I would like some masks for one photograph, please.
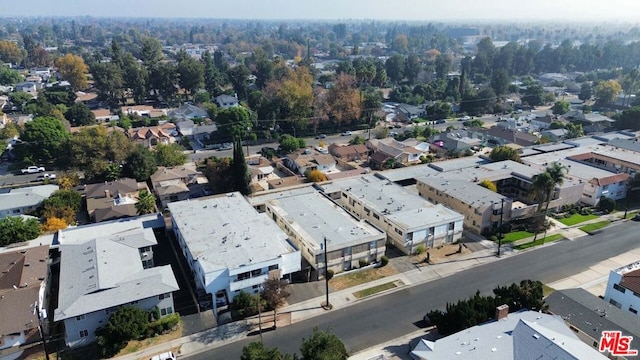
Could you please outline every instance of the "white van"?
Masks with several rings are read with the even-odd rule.
[[[176,359],[175,355],[171,352],[167,352],[151,357],[150,360],[176,360]]]

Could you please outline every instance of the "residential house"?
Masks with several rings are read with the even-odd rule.
[[[157,242],[153,228],[164,228],[164,219],[158,214],[154,214],[61,230],[58,234],[60,257],[60,266],[58,304],[54,314],[54,321],[64,323],[66,346],[73,347],[83,346],[95,341],[96,330],[106,324],[110,315],[123,306],[134,306],[146,311],[158,309],[161,317],[174,313],[173,292],[180,290],[170,265],[154,267],[153,249]]]
[[[176,123],[176,125],[177,129],[181,136],[186,137],[188,138],[193,137],[193,133],[195,125],[196,124],[192,121],[194,120],[186,119],[188,120],[183,120]]]
[[[373,165],[380,167],[389,159],[393,159],[396,164],[408,165],[420,163],[420,157],[428,153],[428,149],[419,149],[415,147],[396,140],[392,138],[387,138],[385,139],[371,139],[366,142],[366,146],[373,151],[370,159]]]
[[[560,141],[566,138],[568,132],[569,131],[563,128],[558,128],[560,129],[552,129],[544,130],[540,132],[540,136],[543,138],[547,138],[551,141],[553,142]]]
[[[304,153],[299,153],[291,154],[284,158],[283,159],[283,164],[289,169],[302,175],[304,175],[307,171],[318,170],[324,173],[335,171],[336,161],[331,155],[323,154],[314,154],[310,149]]]
[[[400,186],[385,178],[380,174],[337,180],[330,183],[318,185],[322,192],[339,204],[349,212],[359,218],[367,221],[386,232],[388,242],[392,244],[406,254],[412,254],[418,246],[433,247],[458,241],[461,237],[463,226],[463,216],[456,212],[440,204],[435,205],[426,201],[418,195],[410,193]]]
[[[622,336],[632,336],[633,338],[630,343],[630,349],[640,349],[640,321],[632,314],[613,305],[582,288],[576,288],[555,291],[545,298],[545,302],[548,306],[548,312],[555,315],[561,316],[578,338],[588,345],[598,350],[603,331],[620,331]],[[624,359],[623,355],[617,357],[607,352],[603,354],[611,359]]]
[[[117,121],[121,118],[117,115],[111,114],[111,111],[108,109],[94,109],[96,110],[91,110],[94,115],[97,122],[102,123],[108,123],[112,121]]]
[[[502,127],[498,126],[493,126],[492,128],[480,130],[484,133],[489,142],[498,145],[503,145],[511,143],[525,147],[534,145],[539,142],[539,137],[523,132],[512,130],[506,129]]]
[[[214,98],[215,101],[220,109],[229,109],[227,108],[239,106],[239,102],[236,96],[226,95],[228,94],[223,94]]]
[[[20,83],[19,83],[14,86],[14,90],[15,92],[19,92],[36,93],[39,88],[39,87],[38,83],[32,82],[22,82]]]
[[[217,131],[217,125],[213,124],[208,125],[198,125],[194,127],[192,133],[195,140],[203,146],[204,146],[204,142],[210,139],[213,133]]]
[[[624,312],[630,313],[637,319],[640,308],[640,261],[639,261],[611,270],[608,279],[606,291],[603,299],[610,304],[620,309]]]
[[[41,203],[60,188],[56,185],[46,184],[48,185],[42,185],[22,188],[8,189],[9,188],[0,190],[0,218],[4,218],[10,216],[19,216],[30,213],[36,210]]]
[[[121,112],[125,115],[135,115],[143,117],[156,118],[168,115],[166,109],[158,109],[148,105],[136,105],[134,106],[125,106],[121,108]]]
[[[275,170],[272,165],[270,161],[263,157],[258,155],[254,156],[246,157],[247,164],[251,178],[251,183],[260,185],[261,189],[268,189],[268,184],[266,184],[266,181],[270,180],[273,178],[278,178],[273,176]],[[259,184],[261,182],[264,182],[263,184]]]
[[[396,111],[397,117],[400,121],[407,122],[411,122],[420,118],[425,118],[427,114],[426,105],[427,104],[423,104],[418,106],[407,104],[398,104],[396,107]]]
[[[336,143],[329,145],[328,149],[329,153],[335,157],[347,162],[356,161],[367,161],[369,154],[369,150],[366,146],[362,144],[354,145],[348,145],[346,146],[335,144]]]
[[[170,110],[167,114],[170,118],[178,121],[191,120],[198,118],[203,119],[209,117],[206,111],[194,105],[186,103],[178,108]]]
[[[604,360],[608,358],[589,345],[582,343],[579,339],[564,322],[561,317],[542,313],[537,311],[522,310],[514,313],[508,313],[508,306],[502,305],[496,309],[496,315],[493,320],[458,332],[434,341],[421,339],[410,353],[412,358],[418,360],[448,360],[452,359],[469,360],[483,359],[504,360],[545,359],[568,360],[583,359]]]
[[[127,130],[127,134],[130,139],[143,145],[150,148],[160,144],[168,145],[176,142],[174,135],[175,129],[175,125],[171,123],[166,123],[161,125],[150,127],[146,127],[132,128]]]
[[[544,116],[541,116],[533,117],[530,122],[530,126],[535,129],[539,131],[545,130],[550,128],[552,122],[557,121],[549,115],[548,114]]]
[[[325,266],[337,273],[361,266],[361,262],[368,264],[378,262],[385,253],[386,234],[380,229],[374,226],[367,221],[358,219],[312,188],[307,187],[299,190],[279,194],[281,195],[266,202],[266,213],[290,238],[316,273],[324,275]],[[327,254],[328,264],[324,261],[325,250]]]
[[[153,190],[160,202],[162,209],[166,208],[168,203],[203,196],[209,193],[208,189],[208,181],[206,177],[196,169],[195,164],[190,164],[173,167],[159,167],[157,171],[150,176]]]
[[[436,135],[432,138],[430,150],[441,156],[445,156],[449,153],[462,153],[469,149],[478,148],[483,145],[481,139],[469,137],[467,132],[463,130],[452,130],[454,131],[443,132]]]
[[[30,68],[28,72],[30,74],[28,75],[40,76],[47,79],[52,75],[52,69],[49,67],[33,67],[35,68]]]
[[[46,318],[46,309],[48,305],[47,289],[49,278],[49,244],[31,247],[25,247],[18,249],[0,251],[0,320],[0,359],[13,359],[20,358],[24,349],[22,346],[42,339],[39,330],[40,318]]]
[[[138,195],[140,190],[149,190],[145,182],[136,183],[135,179],[126,178],[122,178],[115,181],[85,185],[84,191],[88,215],[92,221],[98,222],[138,215],[135,205],[137,203]]]
[[[180,250],[186,259],[198,289],[203,290],[215,299],[214,314],[218,307],[226,305],[241,292],[258,293],[259,287],[270,277],[280,278],[301,269],[301,254],[288,237],[266,214],[257,212],[239,192],[233,192],[219,197],[174,202],[167,204],[171,214],[171,224]]]

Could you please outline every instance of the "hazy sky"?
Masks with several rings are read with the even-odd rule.
[[[80,16],[85,15],[110,17],[115,16],[140,17],[193,17],[251,19],[369,19],[392,20],[462,20],[466,19],[489,20],[522,20],[529,21],[560,20],[568,21],[597,20],[627,20],[640,22],[640,0],[461,0],[264,0],[47,0],[13,1],[3,0],[1,15],[64,16]]]

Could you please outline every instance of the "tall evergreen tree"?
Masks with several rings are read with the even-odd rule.
[[[241,136],[236,136],[234,140],[233,160],[232,164],[232,168],[233,180],[235,183],[235,190],[240,191],[243,195],[247,195],[251,192],[249,184],[250,182],[250,177],[247,166],[242,147]]]

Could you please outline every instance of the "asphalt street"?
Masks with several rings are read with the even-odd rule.
[[[313,318],[263,334],[265,346],[278,347],[283,353],[297,353],[302,339],[311,335],[313,328],[330,329],[344,342],[350,354],[399,337],[417,330],[421,324],[422,316],[431,309],[444,309],[447,303],[471,296],[478,290],[484,294],[489,294],[492,289],[500,285],[505,285],[525,279],[534,279],[547,283],[554,282],[585,270],[591,265],[638,247],[640,243],[637,233],[640,224],[633,222],[623,222],[612,225],[598,234],[584,237],[572,241],[566,240],[553,245],[528,251],[458,273],[451,276],[362,301],[352,306],[328,312],[323,316]],[[187,359],[239,359],[244,345],[259,339],[256,335],[254,338],[236,342],[189,357]]]

